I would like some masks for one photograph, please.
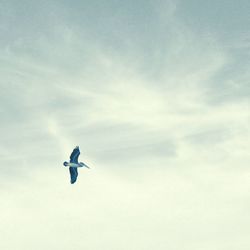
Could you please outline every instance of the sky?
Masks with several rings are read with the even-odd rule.
[[[249,149],[250,145],[250,2],[246,0],[199,1],[195,0],[136,0],[118,1],[88,0],[34,1],[0,0],[0,137],[1,170],[0,175],[0,249],[11,250],[77,250],[81,249],[90,250],[245,250],[249,249],[250,193]],[[80,146],[81,154],[79,160],[85,162],[91,169],[80,169],[77,183],[70,185],[69,170],[62,165],[76,145]]]

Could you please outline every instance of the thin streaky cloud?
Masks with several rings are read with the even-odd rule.
[[[248,168],[250,139],[249,121],[249,31],[248,1],[212,1],[202,4],[198,1],[132,1],[121,2],[83,1],[37,2],[12,0],[0,2],[0,74],[0,108],[1,140],[0,145],[1,167],[1,235],[0,248],[9,250],[51,249],[55,250],[78,249],[115,249],[148,250],[153,248],[183,250],[217,249],[222,250],[245,250],[249,245],[249,206],[248,202],[249,178]],[[76,144],[80,146],[82,160],[92,167],[90,171],[82,171],[75,186],[70,186],[68,171],[62,164]]]

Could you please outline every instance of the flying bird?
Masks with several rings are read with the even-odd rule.
[[[69,166],[69,170],[71,179],[71,184],[75,183],[77,179],[78,173],[77,168],[81,167],[85,167],[90,168],[87,165],[82,162],[78,162],[78,158],[80,154],[79,146],[76,146],[70,156],[70,162],[66,162],[66,161],[62,164],[66,167]]]

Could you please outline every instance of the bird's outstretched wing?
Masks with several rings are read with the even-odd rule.
[[[78,163],[78,158],[80,154],[80,151],[78,145],[77,148],[76,146],[70,156],[70,163]]]
[[[75,183],[77,179],[78,173],[77,168],[71,167],[69,167],[70,174],[71,180],[71,184]]]

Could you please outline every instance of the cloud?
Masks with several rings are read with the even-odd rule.
[[[20,196],[16,197],[14,187],[4,197],[6,211],[4,221],[5,228],[3,232],[6,239],[10,238],[13,232],[20,232],[15,235],[15,241],[1,242],[2,246],[16,249],[21,247],[32,248],[36,246],[40,249],[53,246],[54,249],[66,249],[70,246],[76,249],[80,247],[97,249],[104,248],[122,248],[126,245],[132,249],[148,249],[157,244],[161,250],[167,246],[180,248],[186,245],[194,250],[204,245],[207,249],[219,245],[233,249],[235,243],[224,240],[229,236],[245,241],[247,235],[237,233],[238,228],[245,228],[246,222],[238,213],[246,213],[247,208],[241,205],[242,199],[247,197],[245,177],[231,172],[217,171],[216,175],[207,170],[177,172],[173,169],[167,169],[157,168],[153,170],[143,172],[139,171],[134,172],[134,179],[123,179],[110,172],[99,168],[88,171],[81,171],[77,185],[69,188],[68,184],[62,185],[63,174],[55,170],[51,171],[51,176],[40,169],[29,184],[22,183],[19,187]],[[232,201],[239,201],[233,205]],[[235,227],[228,227],[229,223]],[[180,236],[183,241],[178,241]],[[238,186],[240,180],[242,184]],[[15,223],[6,223],[10,221]]]
[[[248,66],[247,60],[240,62],[241,53],[224,45],[215,33],[199,33],[180,17],[181,2],[127,2],[120,5],[113,1],[106,4],[99,2],[51,3],[45,2],[41,4],[26,2],[21,6],[5,2],[2,6],[6,10],[1,29],[8,30],[0,51],[1,91],[1,177],[1,195],[3,202],[0,229],[5,240],[0,242],[0,248],[5,249],[151,249],[156,246],[160,249],[244,249],[248,239],[247,169],[249,162],[249,89],[247,83],[250,75],[239,68]],[[90,170],[79,170],[79,181],[74,185],[69,185],[69,172],[62,165],[75,145],[81,145],[81,160],[91,166]],[[27,6],[42,10],[36,15],[31,14]],[[17,29],[9,29],[8,20],[17,25]],[[30,19],[23,15],[28,12]]]

